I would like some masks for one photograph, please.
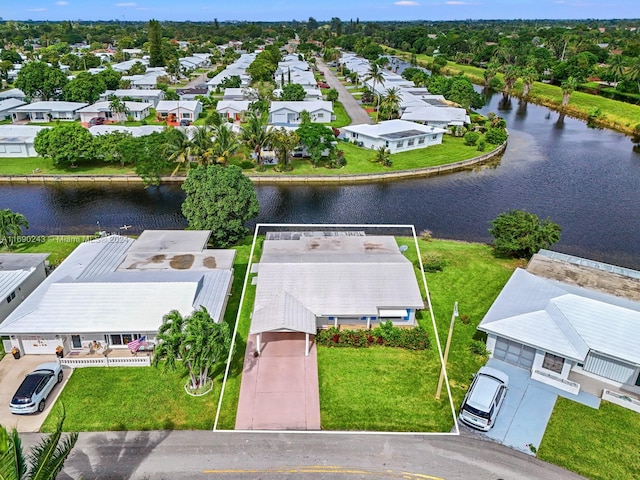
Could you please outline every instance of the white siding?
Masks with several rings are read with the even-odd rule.
[[[616,360],[591,352],[590,352],[587,357],[584,367],[584,370],[602,377],[626,384],[632,384],[635,379],[636,368],[629,364]]]

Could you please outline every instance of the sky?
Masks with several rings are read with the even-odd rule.
[[[249,21],[306,20],[310,17],[320,20],[328,20],[334,16],[346,21],[358,18],[362,21],[391,20],[454,20],[477,19],[583,19],[640,18],[640,0],[321,0],[317,1],[301,0],[138,0],[0,0],[0,17],[5,20],[109,20],[146,21],[150,19],[183,21],[242,20]]]

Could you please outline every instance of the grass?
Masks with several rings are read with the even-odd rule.
[[[341,102],[337,101],[333,101],[333,107],[335,118],[337,119],[328,124],[332,127],[339,128],[351,124],[351,119],[348,115]]]
[[[275,171],[273,167],[267,167],[266,171],[258,174],[263,175],[291,176],[300,175],[344,175],[380,173],[435,166],[448,164],[476,157],[482,153],[477,151],[477,147],[464,145],[463,139],[444,135],[442,144],[421,149],[397,153],[390,156],[394,164],[390,167],[385,167],[381,164],[373,161],[376,155],[375,150],[359,147],[352,143],[340,142],[337,147],[344,152],[347,164],[340,169],[314,168],[309,159],[293,159],[291,163],[293,169],[285,173]]]
[[[640,458],[637,447],[640,443],[640,414],[607,402],[602,402],[599,411],[563,398],[558,398],[555,407],[538,452],[538,458],[564,467],[588,478],[596,480],[623,480],[637,478],[640,471]]]
[[[76,168],[68,168],[55,166],[51,158],[33,157],[27,157],[23,158],[0,158],[0,175],[29,175],[33,174],[56,175],[136,175],[133,166],[125,166],[123,167],[118,164],[107,163],[102,161],[84,162],[80,163]]]
[[[50,253],[48,260],[51,266],[58,266],[79,244],[88,239],[88,236],[49,236],[39,235],[29,236],[26,229],[23,236],[28,238],[33,241],[14,244],[10,250],[5,247],[0,248],[0,252],[5,253]]]
[[[64,428],[73,431],[148,430],[186,429],[212,429],[221,388],[222,371],[218,371],[213,390],[203,397],[192,397],[186,394],[183,387],[187,379],[184,371],[162,373],[162,369],[146,367],[95,367],[75,370],[57,402],[63,403],[67,414]],[[234,280],[224,320],[234,326],[252,240],[248,236],[236,249],[237,253],[234,265]],[[245,343],[241,338],[236,347],[231,377],[227,384],[232,390],[237,386],[238,393]],[[53,431],[58,408],[54,408],[42,427],[42,432]],[[231,419],[230,408],[233,414],[232,429],[235,421],[236,396],[233,406],[229,401],[224,416]],[[245,339],[248,332],[248,323],[243,334]]]

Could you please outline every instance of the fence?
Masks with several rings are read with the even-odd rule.
[[[61,365],[68,366],[72,368],[95,367],[101,367],[118,366],[116,367],[129,366],[138,367],[151,365],[151,359],[150,355],[143,355],[145,356],[125,357],[108,357],[108,356],[92,358],[73,358],[65,357],[58,360]]]

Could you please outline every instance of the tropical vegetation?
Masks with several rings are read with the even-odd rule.
[[[493,248],[497,254],[511,256],[518,258],[529,258],[543,248],[548,248],[560,240],[561,227],[547,218],[542,220],[535,214],[522,210],[512,210],[501,214],[492,221],[489,232],[494,238]]]

